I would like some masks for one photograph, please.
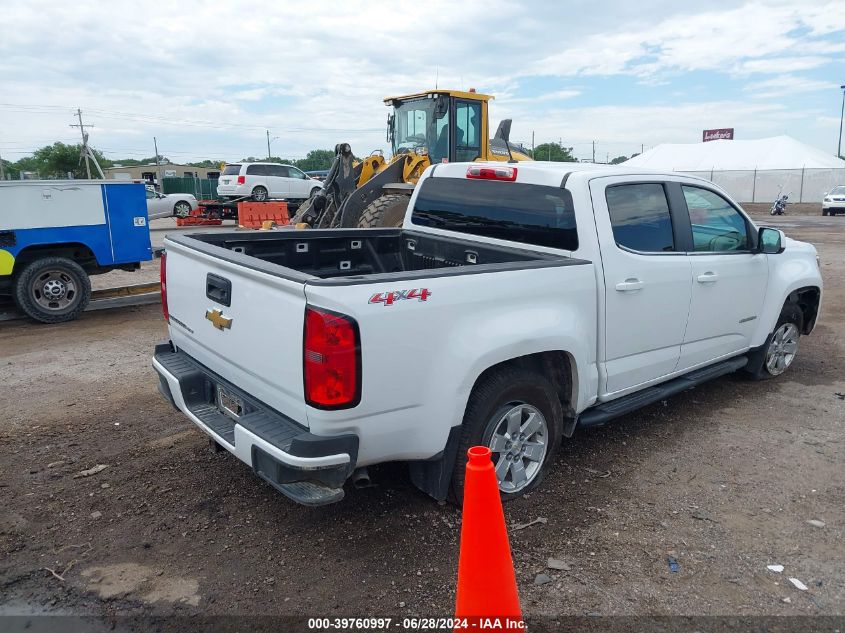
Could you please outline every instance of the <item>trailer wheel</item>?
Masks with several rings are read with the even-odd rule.
[[[358,227],[363,228],[388,227],[400,227],[403,222],[410,198],[409,196],[401,194],[387,194],[377,199],[365,208],[358,223]]]
[[[28,264],[15,280],[13,289],[15,302],[19,309],[32,318],[43,323],[57,323],[74,320],[87,307],[91,297],[91,287],[88,275],[78,263],[70,259],[58,257],[45,257]]]

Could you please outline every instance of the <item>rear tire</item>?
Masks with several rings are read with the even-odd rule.
[[[252,192],[252,196],[255,201],[266,201],[268,198],[268,191],[265,187],[261,186],[256,186]]]
[[[402,194],[388,194],[382,196],[374,201],[365,208],[358,223],[358,227],[363,228],[392,227],[401,227],[403,223],[410,197]]]
[[[91,287],[89,277],[83,268],[73,260],[57,257],[46,257],[35,261],[26,266],[14,282],[14,300],[19,309],[32,318],[43,323],[59,323],[76,319],[89,304],[91,296]]]
[[[798,306],[793,303],[786,303],[783,308],[773,332],[768,336],[763,348],[755,353],[745,370],[750,376],[752,380],[766,380],[783,374],[791,365],[797,355],[801,331],[803,327],[803,314]]]
[[[174,216],[183,218],[189,216],[191,212],[191,206],[188,202],[184,201],[180,201],[175,204],[173,212]]]
[[[493,452],[492,458],[499,482],[500,493],[504,501],[520,497],[538,486],[553,462],[562,437],[563,410],[555,388],[545,376],[536,372],[512,367],[506,367],[483,378],[475,387],[470,396],[463,421],[462,432],[451,483],[450,498],[460,506],[463,500],[467,450],[476,445],[489,446]],[[520,432],[515,434],[511,430],[517,426]]]

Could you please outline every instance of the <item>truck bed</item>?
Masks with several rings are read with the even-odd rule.
[[[193,234],[168,237],[171,241],[227,261],[293,280],[315,284],[358,283],[385,278],[398,279],[472,272],[487,272],[583,263],[568,257],[503,246],[484,244],[474,241],[398,229],[352,229],[295,231],[291,230]]]

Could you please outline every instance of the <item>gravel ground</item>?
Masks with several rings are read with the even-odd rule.
[[[89,313],[74,323],[46,327],[22,321],[0,324],[0,360],[7,376],[0,386],[5,415],[0,423],[0,485],[4,502],[0,508],[0,613],[91,614],[113,624],[118,616],[181,615],[448,616],[453,608],[460,514],[414,490],[400,464],[371,469],[376,487],[349,491],[342,503],[314,510],[297,506],[270,489],[231,455],[212,453],[204,436],[159,397],[150,361],[153,345],[167,336],[158,305]],[[798,213],[770,221],[819,247],[826,285],[822,318],[787,375],[757,384],[735,376],[725,377],[566,442],[550,475],[537,492],[505,506],[523,608],[529,618],[599,615],[654,616],[840,616],[845,615],[845,473],[845,381],[842,377],[845,285],[838,273],[845,264],[844,218],[805,217]],[[563,561],[562,570],[546,569],[550,556]],[[541,517],[546,520],[523,529],[513,527]],[[797,590],[787,578],[802,580],[808,590]],[[769,564],[784,565],[783,574],[766,570]],[[822,620],[815,620],[802,630],[820,630]]]

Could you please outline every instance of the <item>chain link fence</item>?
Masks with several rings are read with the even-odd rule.
[[[707,179],[726,190],[734,199],[740,202],[772,203],[781,191],[789,196],[791,202],[821,203],[825,193],[838,185],[845,185],[845,169],[807,169],[757,170],[731,170],[685,171],[685,173]]]
[[[198,200],[209,199],[216,199],[218,179],[206,179],[186,177],[164,177],[162,180],[162,193],[166,194],[179,193],[186,193],[193,194]]]

